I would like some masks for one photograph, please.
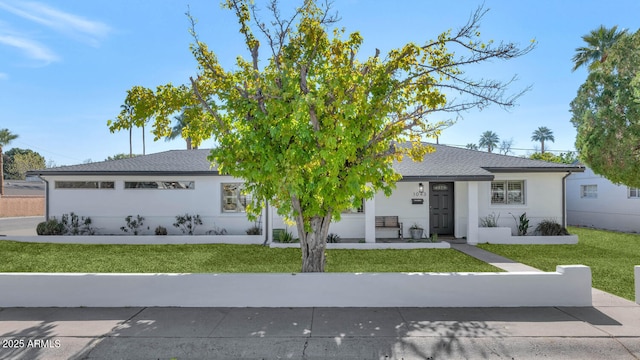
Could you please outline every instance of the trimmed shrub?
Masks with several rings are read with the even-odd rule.
[[[554,220],[544,220],[539,223],[535,230],[536,233],[543,236],[553,236],[566,235],[570,235],[566,228],[565,228],[556,221]]]
[[[39,223],[36,228],[37,235],[63,235],[65,231],[65,226],[61,223],[55,218],[50,219],[50,220]]]
[[[167,235],[168,233],[166,228],[162,226],[157,226],[155,229],[155,235]]]

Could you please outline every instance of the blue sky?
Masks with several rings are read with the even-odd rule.
[[[0,128],[8,128],[20,137],[7,147],[31,148],[58,165],[76,164],[87,160],[100,161],[117,153],[129,153],[128,131],[110,134],[106,121],[118,115],[128,89],[135,85],[151,87],[167,83],[182,84],[195,74],[196,65],[189,50],[188,20],[184,14],[189,7],[199,23],[196,29],[225,66],[232,67],[237,55],[246,56],[233,14],[220,8],[218,0],[162,0],[152,1],[110,0],[74,1],[28,1],[0,0]],[[503,139],[512,139],[516,155],[530,153],[539,145],[530,141],[532,131],[542,125],[554,130],[555,142],[545,146],[553,151],[573,150],[575,131],[570,121],[569,104],[587,75],[586,70],[571,72],[574,49],[582,45],[581,36],[602,24],[609,27],[614,25],[636,31],[640,2],[633,0],[616,1],[486,0],[483,5],[490,10],[482,21],[482,39],[515,42],[525,46],[534,38],[538,47],[526,56],[509,62],[495,62],[469,72],[483,77],[507,80],[517,73],[520,80],[511,87],[514,92],[531,85],[532,89],[520,99],[516,108],[506,111],[496,107],[465,113],[457,123],[445,131],[440,138],[441,144],[464,145],[471,142],[477,143],[482,131],[493,130]],[[370,56],[378,48],[385,52],[409,42],[422,43],[448,29],[461,27],[482,1],[374,0],[336,0],[334,6],[348,32],[360,31],[366,41],[360,56]],[[149,132],[146,137],[146,153],[185,148],[184,140],[154,142]],[[142,153],[142,131],[134,128],[134,153]],[[202,147],[213,146],[211,140]]]

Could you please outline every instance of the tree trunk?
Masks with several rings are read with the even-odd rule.
[[[545,150],[544,147],[544,140],[541,140],[541,152],[543,155]]]
[[[325,262],[325,257],[326,241],[331,220],[331,213],[324,216],[314,216],[309,219],[310,232],[306,232],[303,216],[298,215],[296,218],[296,223],[301,246],[302,256],[302,272],[324,272]],[[298,213],[302,213],[299,202],[294,196],[293,204]]]
[[[146,155],[146,151],[145,134],[145,128],[143,124],[142,128],[142,132],[143,148],[143,155]]]
[[[191,150],[192,149],[192,145],[191,138],[187,138],[186,140],[185,138],[187,150]]]
[[[130,153],[129,156],[130,158],[134,157],[132,155],[132,127],[130,127],[129,132],[130,149]]]

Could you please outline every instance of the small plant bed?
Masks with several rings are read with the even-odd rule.
[[[630,300],[634,301],[635,297],[634,280],[634,265],[640,265],[640,235],[582,228],[570,227],[568,232],[578,235],[580,239],[579,244],[569,245],[495,245],[483,244],[478,246],[484,249],[537,268],[544,271],[555,271],[557,265],[583,264],[591,267],[594,287]]]
[[[0,252],[3,256],[3,260],[0,264],[0,272],[44,272],[117,273],[289,273],[300,271],[300,248],[275,249],[258,245],[240,245],[218,244],[196,245],[88,245],[72,244],[28,243],[9,241],[0,241]],[[414,250],[327,250],[327,262],[326,271],[331,272],[497,272],[501,270],[454,250],[444,249],[416,249]]]

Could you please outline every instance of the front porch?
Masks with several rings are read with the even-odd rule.
[[[435,182],[424,179],[399,182],[392,195],[388,197],[379,192],[373,199],[365,201],[363,205],[357,212],[343,213],[340,221],[331,224],[329,234],[339,235],[342,243],[363,243],[371,244],[427,242],[434,234],[438,234],[437,239],[450,241],[464,239],[470,244],[478,244],[479,194],[479,181],[441,181]],[[275,215],[268,223],[267,232],[270,236],[268,242],[273,242],[273,229],[281,229],[291,232],[294,238],[298,237],[295,228]],[[410,228],[415,226],[422,228],[423,232],[421,239],[412,240]],[[271,209],[269,213],[274,214],[276,209]]]

